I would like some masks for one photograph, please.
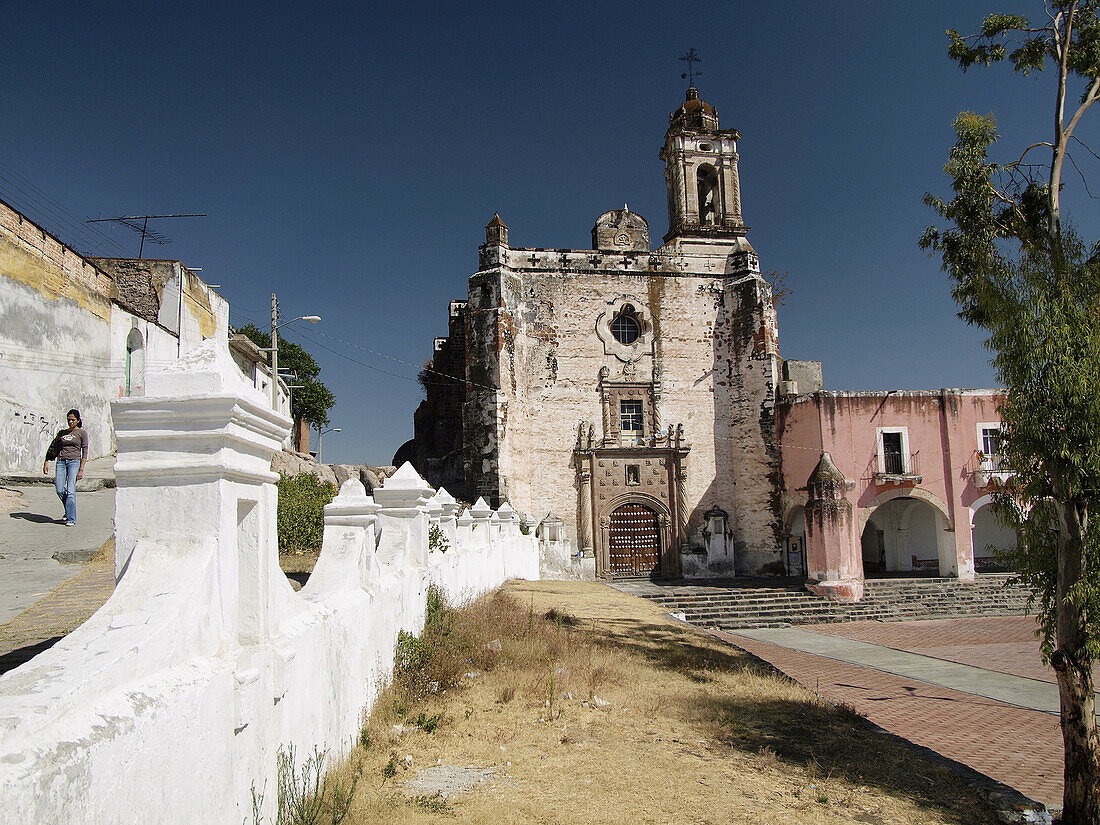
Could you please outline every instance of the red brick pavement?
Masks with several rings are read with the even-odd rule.
[[[1035,631],[1037,627],[1034,617],[1014,616],[901,622],[864,621],[813,626],[813,631],[871,643],[1022,677],[1055,682],[1053,671],[1042,663]]]
[[[711,632],[764,660],[829,701],[847,703],[880,727],[971,767],[1048,805],[1061,805],[1062,792],[1062,740],[1057,716],[1025,709],[807,653],[800,652],[726,632]]]

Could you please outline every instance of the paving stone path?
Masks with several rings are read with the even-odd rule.
[[[115,582],[113,561],[88,563],[82,570],[54,589],[27,609],[0,626],[0,674],[13,669],[48,647],[86,621],[107,599],[114,590]]]
[[[864,622],[798,628],[733,632],[714,630],[709,632],[754,654],[830,701],[847,703],[880,727],[971,767],[1047,805],[1060,806],[1062,791],[1062,744],[1053,677],[1039,660],[1033,620],[1024,616],[892,623]]]

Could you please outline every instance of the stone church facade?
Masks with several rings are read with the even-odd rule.
[[[452,302],[449,337],[436,340],[431,370],[422,375],[428,394],[416,416],[416,436],[394,458],[410,458],[427,479],[471,501],[482,496],[494,507],[505,501],[538,520],[555,513],[580,552],[594,557],[597,575],[718,575],[783,573],[779,463],[774,421],[779,365],[776,316],[741,214],[736,130],[721,128],[716,110],[689,88],[685,102],[673,112],[660,156],[664,163],[670,228],[659,247],[652,248],[647,220],[625,207],[601,214],[592,231],[592,250],[511,247],[506,224],[496,215],[488,226],[466,302]]]
[[[466,301],[451,301],[448,337],[436,339],[434,356],[422,375],[427,397],[415,413],[415,437],[398,451],[394,464],[409,459],[433,486],[444,486],[460,499],[504,503],[565,535],[600,576],[698,577],[760,575],[804,576],[812,590],[832,598],[857,601],[869,576],[940,575],[970,580],[1003,564],[995,550],[1014,547],[1016,537],[992,515],[992,494],[1006,479],[999,453],[999,392],[991,390],[825,392],[820,362],[781,360],[772,294],[742,220],[736,130],[720,128],[718,113],[691,88],[671,119],[659,156],[664,163],[670,231],[652,248],[647,220],[625,207],[598,216],[589,250],[514,247],[499,215],[489,223]]]

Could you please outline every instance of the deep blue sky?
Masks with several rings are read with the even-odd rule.
[[[122,228],[110,232],[114,247],[80,223],[84,218],[151,212],[207,212],[210,217],[157,225],[174,243],[145,252],[198,267],[232,304],[231,324],[268,324],[270,293],[277,292],[284,316],[320,313],[322,324],[289,326],[283,333],[313,352],[338,400],[324,444],[326,461],[385,464],[412,432],[412,413],[421,396],[416,371],[446,328],[448,299],[464,297],[488,219],[499,210],[516,246],[586,248],[596,216],[625,202],[650,220],[654,241],[668,228],[662,165],[657,158],[670,112],[683,98],[680,56],[694,46],[703,57],[700,95],[718,108],[723,127],[739,128],[743,211],[764,268],[788,271],[792,294],[780,311],[782,355],[823,361],[827,389],[981,387],[995,384],[979,335],[956,318],[946,278],[915,243],[932,216],[921,195],[948,189],[943,170],[957,110],[998,113],[1005,158],[1050,133],[1052,76],[1022,79],[1003,68],[962,73],[945,57],[945,27],[974,30],[988,11],[1041,12],[1038,0],[891,2],[720,2],[295,3],[0,0],[0,196],[83,253],[135,256],[139,237]],[[1096,238],[1097,210],[1071,169],[1070,215]],[[1080,133],[1096,147],[1100,113]],[[1100,193],[1099,163],[1079,158]]]

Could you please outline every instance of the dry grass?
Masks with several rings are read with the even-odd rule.
[[[115,537],[111,536],[97,551],[95,555],[87,561],[88,564],[109,564],[113,566],[115,562]]]
[[[27,504],[22,493],[16,490],[0,487],[0,513],[8,513],[27,508]]]
[[[746,654],[666,620],[656,607],[594,583],[515,583],[457,612],[436,607],[433,620],[419,641],[402,643],[403,668],[378,702],[356,749],[339,771],[345,778],[362,771],[348,823],[857,823],[987,823],[992,815],[952,773],[919,758],[900,742],[878,733],[849,709],[829,705]],[[410,790],[405,786],[422,769],[436,765],[491,768],[496,776],[462,793],[441,796]]]
[[[311,573],[319,557],[320,551],[305,551],[301,553],[286,553],[280,552],[279,557],[280,566],[284,573],[291,574]]]

